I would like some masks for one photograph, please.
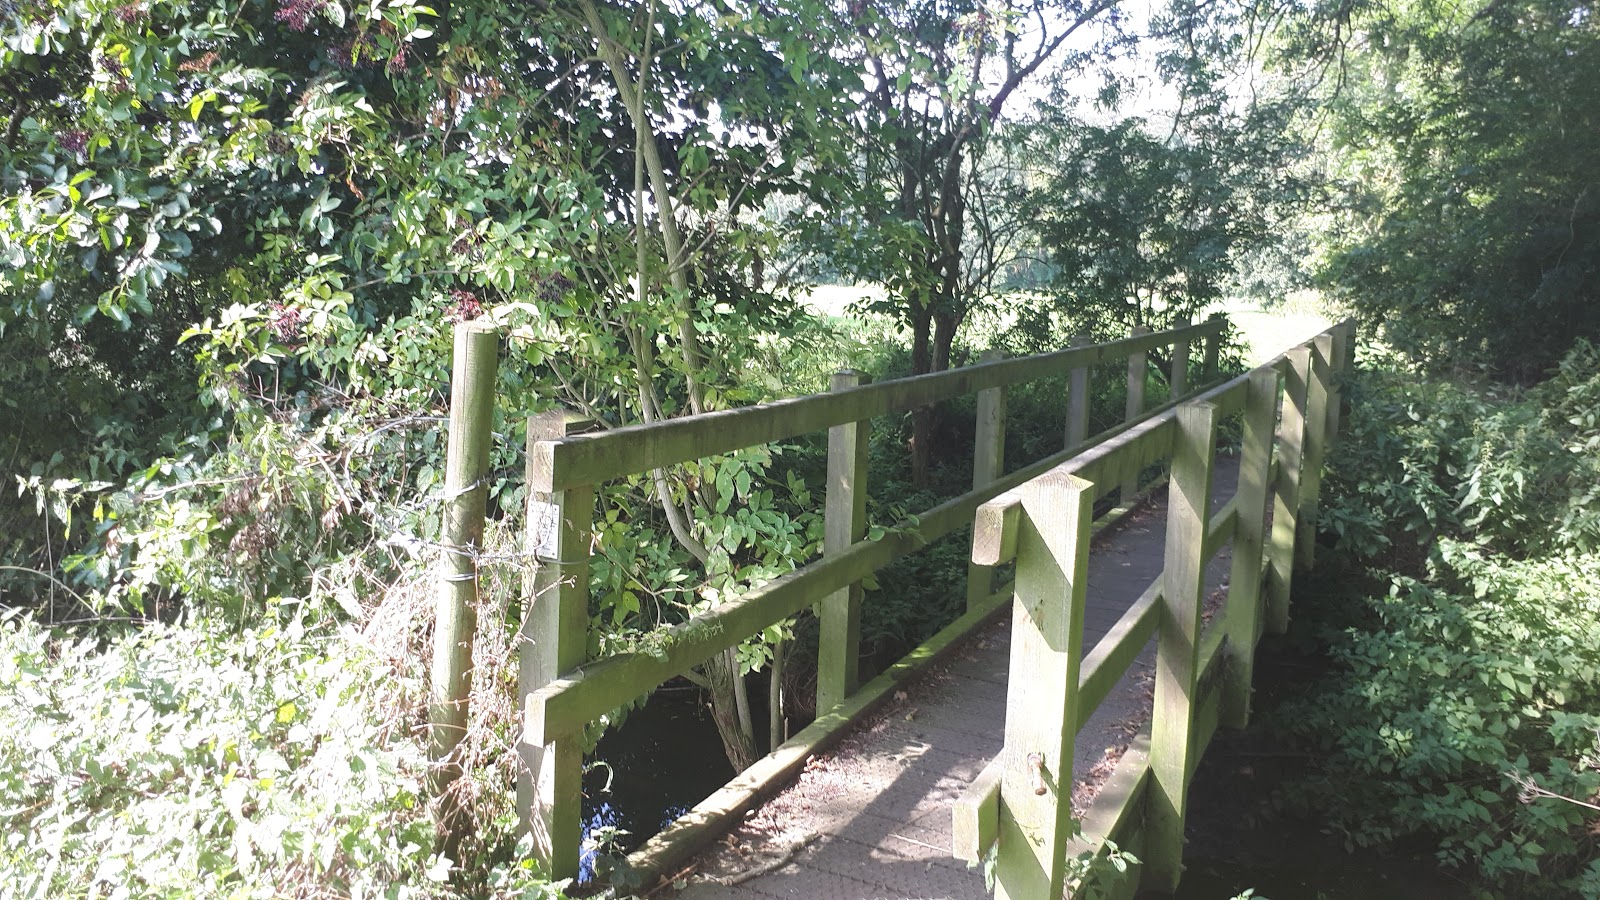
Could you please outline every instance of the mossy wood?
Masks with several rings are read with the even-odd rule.
[[[1008,562],[1008,551],[1017,556],[1004,748],[992,768],[999,770],[998,804],[981,789],[975,809],[958,815],[957,821],[966,821],[981,846],[990,825],[1000,846],[995,895],[1000,898],[1028,898],[1059,895],[1066,878],[1065,846],[1071,834],[1070,801],[1077,701],[1087,587],[1087,552],[1095,491],[1093,483],[1068,472],[1064,465],[985,504],[974,527],[974,561],[993,564]]]
[[[1315,532],[1322,468],[1327,446],[1328,427],[1330,422],[1332,367],[1339,329],[1335,328],[1317,336],[1312,343],[1311,365],[1312,371],[1309,380],[1305,415],[1304,464],[1300,474],[1303,482],[1299,497],[1295,561],[1295,567],[1303,570],[1311,567],[1314,558]]]
[[[1127,355],[1127,376],[1125,396],[1125,421],[1136,421],[1144,414],[1145,390],[1148,373],[1148,351],[1140,350]],[[1136,469],[1121,479],[1121,499],[1125,502],[1130,501],[1137,492],[1137,480],[1140,472]],[[1136,326],[1132,330],[1129,340],[1137,340],[1148,333],[1148,329],[1143,326]]]
[[[527,696],[582,662],[586,652],[588,616],[589,550],[592,533],[593,490],[585,486],[552,493],[528,492],[525,549],[535,555],[534,572],[517,641],[519,696]],[[518,808],[524,828],[531,832],[535,857],[552,871],[576,871],[580,855],[582,748],[578,733],[535,743],[519,742]],[[529,420],[529,443],[566,434],[569,416],[560,409]],[[528,461],[536,482],[540,460],[534,455]]]
[[[486,483],[491,441],[491,424],[499,338],[492,328],[474,322],[455,325],[441,557],[435,607],[430,687],[429,721],[430,793],[443,795],[461,770],[452,755],[466,732],[471,681],[472,646],[476,629],[475,612],[478,595],[477,551],[481,548],[488,491]],[[448,835],[459,826],[449,804],[441,804],[440,820]]]
[[[1187,392],[1188,371],[1190,352],[1190,341],[1186,339],[1180,339],[1172,345],[1171,364],[1169,380],[1169,396],[1180,396]],[[1183,328],[1187,327],[1191,323],[1185,318],[1178,322],[1178,327]]]
[[[1276,370],[1262,369],[1251,374],[1244,417],[1238,485],[1233,502],[1236,514],[1228,598],[1224,619],[1229,641],[1229,662],[1223,714],[1227,725],[1244,728],[1248,721],[1253,670],[1253,648],[1258,636],[1261,617],[1261,571],[1263,559],[1264,530],[1269,514],[1269,492],[1273,458],[1273,430],[1276,418],[1280,376]]]
[[[880,382],[839,393],[819,394],[642,425],[630,426],[538,445],[535,452],[549,458],[540,470],[549,481],[533,487],[546,491],[598,482],[819,431],[835,426],[913,409],[983,390],[1068,374],[1073,368],[1116,362],[1187,337],[1192,340],[1220,332],[1226,325],[1220,318],[1177,330],[1139,335],[1102,344],[1070,348],[1049,354],[996,361],[930,374]]]
[[[1089,435],[1089,417],[1091,401],[1090,386],[1090,367],[1086,364],[1079,364],[1070,370],[1068,378],[1068,403],[1065,432],[1064,447],[1069,450],[1084,442]],[[1074,348],[1088,346],[1089,337],[1080,335],[1073,339],[1072,344]]]
[[[976,397],[975,438],[972,487],[978,491],[1003,475],[1005,449],[1006,421],[1006,395],[1004,386],[981,390]],[[976,562],[969,562],[967,602],[969,608],[980,602],[993,591],[993,568]],[[990,350],[982,358],[982,362],[993,362],[1003,358],[1003,354],[997,350]]]
[[[859,542],[834,555],[824,557],[666,630],[666,639],[655,653],[621,654],[581,666],[526,697],[525,740],[541,743],[580,730],[589,722],[761,630],[971,522],[980,505],[1076,456],[1081,462],[1080,475],[1096,482],[1096,499],[1113,489],[1128,472],[1136,472],[1165,456],[1173,427],[1168,403],[1140,422],[1124,423],[1092,439],[1089,449],[1061,452],[919,514],[915,526],[892,531],[876,542]],[[1227,398],[1239,387],[1232,382],[1197,396]]]
[[[1208,533],[1218,411],[1213,404],[1191,403],[1177,409],[1179,432],[1172,457],[1167,510],[1167,530],[1157,642],[1156,675],[1152,713],[1150,761],[1152,780],[1146,811],[1146,851],[1144,875],[1157,890],[1174,891],[1180,874],[1188,779],[1196,749],[1194,716],[1199,677],[1206,537]]]
[[[839,384],[828,394],[597,434],[531,441],[530,488],[563,508],[562,538],[575,554],[563,550],[548,566],[558,595],[586,601],[588,541],[594,482],[826,428],[830,431],[829,539],[824,557],[667,630],[658,652],[619,655],[579,665],[565,654],[558,674],[536,687],[525,681],[525,743],[554,751],[575,739],[591,721],[807,606],[822,604],[825,626],[819,666],[832,680],[819,721],[738,780],[634,857],[637,864],[658,872],[660,859],[678,858],[803,761],[795,747],[821,746],[861,713],[863,695],[882,687],[878,680],[856,692],[847,660],[860,632],[851,628],[851,587],[890,563],[972,522],[980,506],[1071,461],[1079,501],[1089,504],[1171,454],[1179,429],[1176,410],[1183,396],[1008,475],[1002,474],[1005,386],[1026,380],[1068,374],[1068,431],[1088,418],[1073,400],[1087,394],[1088,369],[1183,340],[1206,340],[1208,370],[1226,322],[1215,318],[1201,325],[1022,359],[988,361],[961,370],[871,385]],[[974,462],[974,490],[922,513],[875,542],[863,541],[864,468],[860,463],[868,418],[980,390],[980,441]],[[576,808],[578,773],[572,765],[541,763],[551,777],[548,803],[528,808],[535,837],[545,834],[539,854],[558,876],[575,872]],[[1097,703],[1137,651],[1104,642],[1082,662],[1065,697],[1086,693]],[[1248,386],[1242,377],[1194,395],[1214,405],[1219,420],[1244,408]],[[1158,591],[1121,633],[1147,635],[1163,599]],[[1062,706],[1060,732],[1074,734],[1089,706],[1076,699]],[[1237,515],[1227,515],[1225,527],[1202,536],[1201,551],[1213,551],[1231,539]],[[973,589],[977,603],[963,620],[969,625],[996,608],[997,596]],[[1047,749],[1041,752],[1042,771],[1054,772],[1063,763]],[[829,624],[825,598],[846,598]],[[983,843],[985,816],[973,818],[974,842]],[[1053,882],[1054,851],[1047,862],[1034,861]],[[1290,367],[1286,357],[1267,364],[1274,372]],[[1026,532],[1013,522],[1013,535]]]
[[[1171,461],[1164,572],[1087,654],[1062,666],[1078,669],[1077,688],[1061,721],[1076,734],[1155,633],[1158,645],[1156,694],[1152,725],[1130,746],[1084,818],[1082,834],[1061,849],[1067,857],[1103,855],[1111,838],[1144,860],[1120,875],[1104,870],[1091,877],[1093,897],[1126,897],[1141,889],[1170,893],[1178,884],[1189,779],[1220,722],[1242,726],[1247,719],[1254,648],[1268,616],[1286,621],[1289,571],[1296,556],[1296,526],[1315,505],[1315,480],[1302,485],[1301,474],[1315,464],[1307,450],[1337,429],[1336,377],[1349,363],[1353,330],[1344,322],[1253,371],[1158,413],[1055,468],[1048,477],[1057,480],[1071,476],[1111,485],[1159,459]],[[1055,898],[1066,892],[1044,878],[1040,860],[1058,858],[1037,844],[1039,835],[1052,834],[1055,818],[1031,806],[1027,795],[1015,798],[1034,823],[1021,829],[1007,827],[1019,768],[1029,772],[1027,747],[1011,742],[1010,719],[1019,715],[1031,722],[1054,717],[1054,702],[1018,703],[1015,689],[1008,699],[1008,744],[958,802],[954,811],[955,856],[974,861],[995,850],[999,884],[1027,885],[1026,897]],[[973,561],[990,565],[1014,558],[1021,574],[1036,554],[1056,570],[1078,570],[1088,556],[1065,565],[1028,534],[1039,526],[1019,499],[1030,495],[1023,485],[980,508],[974,526]],[[1239,488],[1234,497],[1213,514],[1210,495],[1219,422],[1243,414]],[[1210,623],[1202,619],[1203,568],[1214,555],[1231,542],[1234,554],[1226,602]],[[1039,654],[1013,637],[1012,685],[1017,685],[1016,669]],[[1048,797],[1069,796],[1044,778]],[[1063,586],[1058,591],[1064,604],[1080,600]],[[1083,490],[1085,497],[1105,493],[1098,488]],[[1269,588],[1278,596],[1263,604]],[[1280,600],[1281,610],[1263,609]]]
[[[1267,631],[1281,634],[1287,630],[1290,594],[1301,492],[1308,385],[1312,372],[1310,346],[1302,345],[1287,353],[1277,439],[1277,477],[1273,480],[1270,538],[1266,553],[1269,567],[1265,616]]]
[[[868,526],[866,517],[869,423],[863,420],[835,426],[829,431],[824,543],[824,556],[840,554],[861,540]],[[823,713],[848,698],[857,689],[863,587],[859,578],[823,598],[817,608],[820,628],[815,709]],[[836,373],[831,384],[835,392],[852,390],[871,378],[853,370]]]

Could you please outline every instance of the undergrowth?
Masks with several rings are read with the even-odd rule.
[[[1354,848],[1421,839],[1431,843],[1441,864],[1479,881],[1497,896],[1600,898],[1600,568],[1594,564],[1600,541],[1600,455],[1600,351],[1581,343],[1547,382],[1527,391],[1422,378],[1398,369],[1368,372],[1347,383],[1351,418],[1329,465],[1321,527],[1346,567],[1364,568],[1379,586],[1353,609],[1312,611],[1326,623],[1336,675],[1280,713],[1280,720],[1319,755],[1318,774],[1295,788],[1293,799],[1316,811]]]

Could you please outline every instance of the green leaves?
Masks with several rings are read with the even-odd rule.
[[[1334,525],[1340,549],[1391,585],[1387,595],[1363,600],[1353,627],[1329,635],[1340,674],[1301,707],[1298,728],[1315,736],[1328,753],[1316,787],[1304,788],[1329,807],[1352,844],[1377,844],[1413,834],[1437,838],[1440,858],[1516,896],[1564,896],[1583,887],[1583,866],[1600,847],[1585,808],[1560,798],[1591,798],[1600,786],[1600,569],[1594,568],[1589,530],[1563,524],[1562,511],[1583,501],[1592,461],[1572,451],[1569,417],[1540,405],[1587,392],[1600,375],[1591,348],[1580,346],[1559,378],[1525,395],[1508,392],[1490,394],[1399,373],[1370,373],[1347,384],[1353,413],[1329,472],[1325,525]]]
[[[431,824],[418,802],[426,762],[418,746],[389,726],[382,697],[405,688],[396,673],[352,644],[327,655],[275,628],[248,631],[158,625],[98,642],[56,641],[42,629],[13,614],[0,623],[0,689],[15,700],[0,711],[0,805],[5,826],[0,843],[0,877],[18,897],[103,896],[219,896],[293,891],[293,884],[360,895],[369,891],[409,897],[444,896],[426,874],[436,868]]]
[[[1336,29],[1353,28],[1378,36],[1358,51],[1340,55],[1338,96],[1329,98],[1332,143],[1328,174],[1338,225],[1329,230],[1319,278],[1343,299],[1382,327],[1391,341],[1413,358],[1434,365],[1487,365],[1516,380],[1535,381],[1579,338],[1600,335],[1596,274],[1600,261],[1600,200],[1591,189],[1598,166],[1589,141],[1600,99],[1600,40],[1586,5],[1565,0],[1484,1],[1458,6],[1436,3],[1371,5],[1338,22],[1314,13],[1295,25],[1314,35],[1300,51],[1330,65]]]

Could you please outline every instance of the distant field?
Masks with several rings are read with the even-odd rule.
[[[1247,305],[1225,305],[1216,308],[1229,316],[1246,348],[1246,360],[1253,365],[1266,361],[1284,350],[1327,328],[1332,322],[1328,317],[1306,310],[1310,304],[1300,303],[1287,310],[1267,310]],[[839,285],[822,285],[814,288],[808,293],[804,302],[815,312],[824,316],[856,318],[852,306],[862,300],[881,298],[883,289],[874,285],[847,286]]]
[[[833,285],[820,285],[812,288],[807,295],[804,302],[816,313],[829,316],[842,316],[850,314],[852,305],[866,298],[877,299],[884,295],[883,288],[873,285],[855,286]]]
[[[1286,349],[1326,329],[1333,322],[1327,317],[1319,314],[1300,311],[1288,312],[1262,310],[1256,307],[1235,306],[1221,308],[1234,325],[1246,350],[1245,359],[1252,365],[1257,365],[1270,359]]]

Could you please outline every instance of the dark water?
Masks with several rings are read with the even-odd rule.
[[[583,828],[585,841],[581,878],[591,877],[593,855],[588,839],[598,828],[611,827],[628,832],[618,843],[622,851],[634,849],[731,779],[735,775],[722,750],[721,743],[699,688],[674,684],[658,690],[643,708],[631,712],[622,726],[603,736],[592,757],[591,766],[584,776]]]

